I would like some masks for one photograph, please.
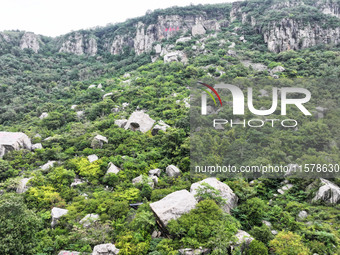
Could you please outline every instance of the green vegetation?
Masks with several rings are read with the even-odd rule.
[[[90,253],[95,245],[113,242],[123,255],[178,255],[178,249],[207,247],[214,254],[314,254],[340,254],[340,241],[339,204],[310,203],[318,187],[306,188],[315,180],[286,178],[294,187],[282,195],[277,192],[284,180],[259,178],[252,183],[253,178],[218,178],[230,187],[239,198],[237,206],[227,215],[221,208],[228,202],[218,190],[205,183],[198,189],[196,197],[198,201],[196,208],[169,223],[165,229],[161,228],[149,205],[178,190],[189,190],[192,183],[200,181],[206,177],[190,175],[190,141],[190,126],[189,109],[186,104],[190,94],[188,87],[195,87],[198,80],[213,84],[223,82],[237,85],[244,90],[251,85],[258,94],[261,88],[270,91],[272,87],[304,87],[311,91],[312,99],[306,106],[314,116],[303,116],[298,109],[290,108],[289,113],[299,119],[298,129],[268,128],[257,129],[245,128],[226,129],[222,132],[225,139],[219,143],[218,135],[209,137],[197,157],[204,158],[216,151],[216,161],[232,165],[291,164],[340,162],[340,116],[339,103],[340,51],[338,45],[321,45],[297,51],[291,50],[279,53],[269,52],[262,36],[248,24],[236,20],[218,31],[208,31],[206,35],[193,37],[187,42],[174,45],[175,49],[183,51],[188,58],[188,63],[174,62],[166,63],[160,58],[152,63],[151,56],[157,55],[153,50],[137,56],[131,48],[126,48],[121,55],[111,55],[99,43],[97,56],[90,56],[59,53],[53,38],[41,37],[45,44],[42,52],[36,53],[29,49],[21,50],[17,44],[0,40],[0,131],[25,132],[34,143],[42,143],[43,149],[11,151],[0,160],[0,254],[53,255],[64,249]],[[96,38],[111,38],[133,32],[135,22],[153,23],[159,15],[196,15],[205,13],[207,19],[218,16],[218,20],[229,22],[230,4],[224,4],[157,10],[145,16],[122,23],[79,32]],[[314,21],[325,21],[324,26],[339,26],[335,20],[318,12],[315,6],[300,7],[291,12],[284,8],[270,12],[266,7],[282,1],[253,1],[240,3],[242,11],[262,15],[261,22],[277,20],[290,15],[305,22]],[[154,135],[149,131],[145,133],[126,130],[115,125],[116,120],[128,118],[136,109],[146,110],[152,119],[165,122],[169,128]],[[248,245],[235,245],[235,235],[239,229],[246,231],[255,239]],[[51,211],[53,207],[68,209],[68,213],[59,219],[56,227],[51,229]],[[149,171],[157,168],[163,170],[154,188],[149,187],[147,176]],[[14,194],[22,177],[31,177],[27,191],[21,194]],[[165,172],[166,166],[174,164],[182,171],[178,178],[170,178]],[[86,227],[79,222],[88,214],[99,214],[99,219]],[[271,96],[255,102],[256,107],[271,107]],[[93,143],[93,138],[99,134],[105,136],[109,143]],[[120,169],[119,173],[106,173],[110,162]],[[21,31],[7,31],[14,41],[23,35]],[[297,216],[303,209],[309,213],[305,220],[297,221]],[[54,166],[46,170],[39,168],[50,160],[56,161]],[[165,47],[176,42],[174,37],[160,42]],[[141,175],[143,181],[135,186],[131,180]],[[87,156],[96,154],[99,159],[90,163]],[[317,107],[326,108],[322,117],[318,117]],[[273,74],[271,69],[282,66],[284,71]],[[230,117],[233,112],[229,109],[218,114]],[[91,84],[102,85],[102,89],[88,88]],[[129,205],[134,203],[144,203],[136,209]],[[265,65],[264,70],[257,70],[256,64]],[[40,119],[42,112],[48,112],[48,117]],[[231,100],[230,95],[221,93],[223,97]],[[340,179],[330,180],[339,186]],[[70,185],[78,178],[81,184]],[[153,233],[161,230],[162,234],[155,237]],[[246,42],[239,41],[241,35],[245,36]],[[66,37],[56,40],[60,45]],[[267,226],[263,221],[270,221],[272,226]],[[102,97],[111,91],[112,96]],[[272,117],[280,116],[279,110]],[[245,116],[251,118],[248,111]]]

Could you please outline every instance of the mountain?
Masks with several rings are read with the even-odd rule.
[[[41,255],[92,254],[148,255],[194,254],[340,254],[339,214],[340,188],[339,168],[340,156],[340,96],[339,0],[249,0],[240,2],[211,5],[195,5],[157,10],[122,23],[76,31],[54,38],[23,31],[4,31],[0,33],[0,158],[0,254],[37,254]],[[222,83],[235,85],[246,96],[252,87],[254,109],[271,109],[273,88],[277,88],[277,97],[282,100],[284,89],[299,87],[311,92],[311,99],[303,105],[312,115],[306,115],[293,105],[287,105],[287,115],[280,114],[284,105],[278,104],[275,111],[268,116],[255,115],[246,108],[244,116],[233,116],[231,95],[214,86]],[[236,168],[282,166],[286,172],[273,178],[266,178],[259,173],[235,175],[194,174],[192,167],[198,157],[203,163],[211,161]],[[207,118],[217,118],[246,124],[233,127],[221,125],[207,134],[201,125],[195,89],[209,89],[210,85],[218,91],[207,99]],[[283,125],[286,121],[297,121],[297,126],[288,128]],[[302,176],[293,175],[301,169]]]

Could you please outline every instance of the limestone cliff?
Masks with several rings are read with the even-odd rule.
[[[294,0],[288,0],[284,1],[274,1],[269,6],[255,1],[237,2],[233,3],[232,9],[230,13],[230,21],[239,21],[243,24],[250,24],[256,32],[262,34],[264,40],[269,50],[277,53],[282,51],[291,50],[297,50],[321,44],[338,44],[340,41],[340,20],[334,20],[334,17],[339,18],[339,5],[331,0],[319,1],[309,6],[310,1]],[[301,13],[307,13],[307,15],[298,15]]]
[[[81,55],[86,54],[92,56],[94,56],[97,52],[98,48],[97,47],[97,41],[95,37],[88,33],[75,32],[66,36],[59,50],[59,52],[63,52],[72,53],[77,55]]]
[[[35,33],[29,32],[25,32],[21,38],[20,43],[20,48],[23,49],[31,49],[36,53],[38,52],[40,48],[40,44],[42,43],[38,35],[33,34]]]

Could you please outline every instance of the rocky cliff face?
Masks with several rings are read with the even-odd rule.
[[[290,19],[283,19],[278,22],[273,22],[269,24],[267,28],[262,28],[264,40],[267,44],[269,50],[277,53],[288,50],[295,50],[302,49],[310,47],[321,44],[336,44],[340,43],[340,27],[334,28],[323,28],[317,24],[304,24],[298,20]]]
[[[340,7],[339,2],[337,2],[333,0],[320,0],[316,2],[315,6],[320,9],[322,13],[334,16],[335,17],[340,18]]]
[[[59,50],[59,52],[64,52],[71,53],[79,55],[88,54],[86,55],[94,56],[97,52],[98,48],[97,47],[97,40],[91,34],[85,33],[75,32],[68,35],[62,44]]]
[[[34,33],[29,32],[25,32],[20,41],[20,48],[23,49],[31,49],[36,53],[39,51],[40,47],[41,41],[39,36],[34,34]]]
[[[242,24],[250,24],[257,32],[262,34],[265,42],[269,50],[276,53],[292,49],[293,50],[297,50],[306,48],[321,44],[338,44],[340,41],[340,27],[328,26],[321,22],[310,20],[304,20],[289,13],[294,13],[297,9],[293,8],[305,7],[306,3],[304,1],[290,0],[289,1],[275,2],[271,5],[264,7],[266,8],[262,14],[264,16],[269,13],[267,18],[259,18],[259,13],[255,13],[248,7],[246,2],[235,2],[230,13],[230,21],[240,20]],[[329,0],[324,1],[317,1],[314,5],[308,7],[316,7],[315,11],[319,10],[320,11],[327,16],[340,17],[339,13],[339,4]],[[283,15],[277,15],[278,19],[273,19],[272,16],[284,9],[288,17],[278,18]],[[258,4],[259,9],[262,7]],[[264,24],[263,20],[267,21]],[[256,5],[254,2],[252,5]]]
[[[163,39],[167,39],[179,33],[184,34],[188,32],[195,34],[193,35],[204,34],[208,30],[212,30],[219,31],[224,26],[226,26],[230,23],[226,20],[213,19],[207,19],[204,15],[194,16],[164,15],[166,16],[158,16],[156,23],[148,25],[141,22],[135,23],[136,32],[123,36],[119,35],[114,38],[111,43],[107,45],[107,49],[113,54],[119,54],[125,46],[133,47],[137,55],[147,52],[152,50],[152,44]]]

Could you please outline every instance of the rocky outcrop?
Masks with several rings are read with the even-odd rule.
[[[340,199],[340,187],[330,181],[326,180],[327,179],[320,178],[321,185],[312,201],[313,202],[323,201],[327,203],[334,204],[335,204],[339,203]]]
[[[316,1],[315,5],[322,13],[333,16],[339,18],[340,18],[340,7],[339,2],[331,0],[318,0],[320,1]]]
[[[34,34],[35,33],[29,32],[25,32],[20,41],[20,48],[23,49],[32,49],[35,53],[39,53],[38,52],[40,48],[40,44],[42,43],[39,36]]]
[[[106,243],[108,244],[104,244],[96,245],[93,250],[92,255],[118,255],[119,253],[119,249],[115,247],[115,245],[111,243]]]
[[[166,226],[170,220],[179,218],[182,215],[189,212],[194,209],[197,203],[196,199],[194,197],[191,193],[186,190],[182,190],[171,193],[162,199],[149,205],[158,218],[163,226]]]
[[[154,124],[155,121],[147,114],[142,111],[134,111],[130,116],[125,126],[125,129],[129,129],[133,131],[140,131],[143,133],[144,133],[150,130]]]
[[[288,50],[297,50],[306,48],[314,46],[320,44],[338,44],[340,41],[340,27],[332,28],[331,27],[325,28],[322,27],[322,24],[304,24],[302,21],[286,18],[279,21],[272,22],[266,27],[262,28],[262,31],[265,43],[267,44],[269,50],[277,53]]]
[[[52,216],[51,227],[54,228],[57,224],[58,220],[63,216],[67,214],[68,210],[66,209],[59,208],[55,207],[53,207],[51,211],[51,218]]]
[[[326,26],[322,23],[327,21],[327,15],[322,22],[299,18],[293,18],[288,16],[276,19],[266,22],[271,19],[269,18],[274,16],[273,12],[280,10],[284,8],[288,8],[286,12],[287,14],[290,10],[299,11],[295,8],[302,8],[299,6],[307,6],[307,4],[302,1],[284,1],[280,2],[273,2],[262,7],[260,1],[257,8],[262,10],[261,14],[262,20],[260,21],[256,19],[254,13],[250,12],[249,9],[253,10],[254,6],[251,8],[241,8],[254,3],[246,2],[234,2],[230,14],[230,18],[231,22],[238,20],[244,24],[247,23],[254,27],[254,31],[256,31],[263,35],[263,38],[269,50],[277,53],[288,50],[297,50],[306,48],[321,44],[338,44],[340,41],[340,27],[334,26]],[[321,13],[331,15],[339,18],[339,4],[331,0],[323,1],[320,0],[315,3],[310,5],[309,7]],[[281,13],[276,16],[279,17]]]
[[[40,118],[41,120],[46,118],[50,115],[46,112],[43,112],[40,116],[39,118]]]
[[[227,213],[230,213],[231,209],[235,208],[237,206],[238,198],[234,193],[232,189],[226,184],[219,181],[215,178],[211,177],[212,178],[207,178],[199,182],[193,183],[191,186],[190,191],[197,200],[201,199],[200,198],[196,198],[197,192],[199,188],[203,188],[202,183],[205,183],[209,185],[221,193],[218,195],[225,200],[225,204],[223,205],[222,206],[223,211]]]
[[[202,13],[202,15],[189,15],[185,16],[175,15],[159,15],[156,22],[148,25],[140,21],[134,25],[135,29],[135,32],[128,34],[120,35],[116,35],[111,43],[106,44],[106,48],[113,54],[121,54],[125,46],[126,47],[133,48],[137,55],[139,55],[145,52],[151,51],[154,44],[155,43],[163,39],[167,39],[179,33],[184,34],[191,31],[193,35],[203,34],[208,30],[213,30],[218,31],[229,24],[228,21],[223,18],[223,15],[217,15],[216,19],[211,19],[207,18],[206,14]],[[161,50],[160,45],[155,48],[157,55]]]
[[[0,158],[1,158],[7,153],[10,151],[15,150],[26,149],[31,150],[32,146],[31,141],[27,135],[21,132],[0,132]]]
[[[73,54],[80,55],[86,54],[87,55],[94,56],[97,52],[98,48],[97,47],[97,41],[95,37],[87,33],[75,32],[68,35],[62,44],[59,50],[59,52],[73,53]]]

